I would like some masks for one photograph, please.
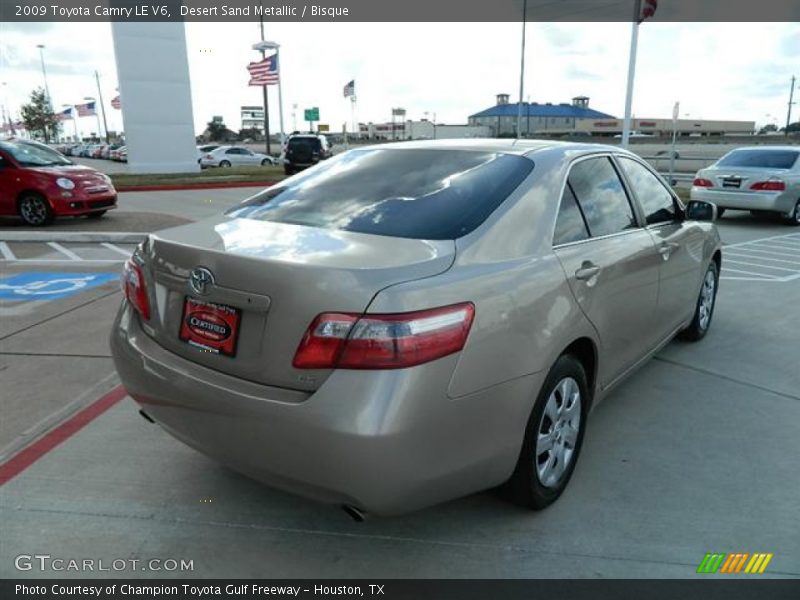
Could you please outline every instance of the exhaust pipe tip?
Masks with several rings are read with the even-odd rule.
[[[156,422],[142,409],[141,408],[138,412],[143,418],[149,422],[154,424]]]
[[[365,512],[358,508],[354,506],[350,505],[342,505],[342,508],[347,515],[351,517],[355,521],[361,523],[365,522],[367,516]]]

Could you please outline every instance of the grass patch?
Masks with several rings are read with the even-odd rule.
[[[210,168],[194,173],[133,174],[123,173],[109,174],[116,187],[134,187],[160,185],[178,185],[208,183],[237,183],[275,181],[283,179],[285,175],[282,167],[274,166],[252,166],[250,167]]]

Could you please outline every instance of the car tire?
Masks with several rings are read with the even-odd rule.
[[[30,226],[37,227],[48,225],[54,220],[54,214],[52,209],[46,198],[40,194],[31,192],[25,194],[19,198],[17,206],[19,215],[26,224]]]
[[[799,198],[793,210],[789,214],[785,216],[785,221],[788,225],[793,226],[800,226],[800,200]]]
[[[719,208],[718,206],[717,212],[717,216],[718,218],[722,218],[725,213],[726,209],[724,208]]]
[[[272,166],[273,164],[273,162],[269,159],[263,159],[261,162],[261,166]]]
[[[90,219],[94,220],[99,219],[105,215],[107,211],[105,210],[100,210],[102,211],[91,212],[86,215],[88,219]]]
[[[705,273],[698,297],[694,314],[691,324],[679,334],[679,338],[689,341],[698,341],[704,338],[710,328],[716,303],[716,297],[718,289],[719,275],[719,271],[716,262],[712,260]]]
[[[521,451],[516,467],[504,490],[510,500],[520,505],[539,511],[548,506],[561,496],[571,477],[580,453],[591,398],[585,370],[580,361],[572,355],[562,355],[550,370],[540,390],[527,424]]]
[[[225,160],[224,160],[219,163],[220,168],[221,167],[224,168],[231,167],[231,163],[229,161]]]

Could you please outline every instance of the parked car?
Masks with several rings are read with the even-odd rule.
[[[284,153],[284,169],[286,174],[289,175],[314,165],[320,161],[328,158],[332,155],[329,142],[324,135],[316,134],[297,134],[289,137]]]
[[[788,225],[800,226],[800,149],[796,146],[778,146],[766,147],[760,146],[735,149],[724,156],[714,164],[697,172],[690,193],[691,199],[708,201],[717,205],[720,217],[727,210],[748,210],[754,214],[780,214]]]
[[[200,160],[201,167],[218,167],[270,165],[275,165],[275,159],[264,154],[253,152],[244,147],[238,146],[219,146],[219,147],[203,155]]]
[[[87,216],[91,218],[99,218],[109,210],[116,208],[117,194],[109,177],[90,167],[75,164],[54,150],[35,143],[16,141],[0,141],[0,215],[18,215],[27,224],[33,226],[48,225],[56,216]]]
[[[695,202],[686,207],[653,169],[632,153],[611,146],[509,140],[464,140],[390,144],[345,152],[261,192],[215,218],[150,234],[123,268],[124,299],[111,333],[112,354],[123,384],[148,417],[191,446],[273,486],[347,507],[350,513],[396,514],[503,484],[514,500],[538,510],[558,499],[574,471],[590,408],[677,333],[690,340],[703,339],[711,324],[722,256],[711,203]]]
[[[210,145],[197,146],[198,156],[198,163],[200,163],[203,156],[207,154],[220,147],[220,144],[208,144]]]

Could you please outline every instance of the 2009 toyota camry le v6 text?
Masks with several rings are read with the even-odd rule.
[[[591,406],[676,334],[697,341],[708,332],[714,310],[721,256],[714,204],[697,201],[685,207],[652,169],[628,151],[600,145],[504,140],[440,141],[380,145],[341,153],[246,200],[220,217],[153,233],[126,264],[123,279],[125,297],[110,337],[114,360],[125,387],[149,417],[180,440],[227,465],[278,488],[346,507],[351,514],[397,514],[503,484],[511,499],[533,508],[544,508],[562,493],[575,467]]]

